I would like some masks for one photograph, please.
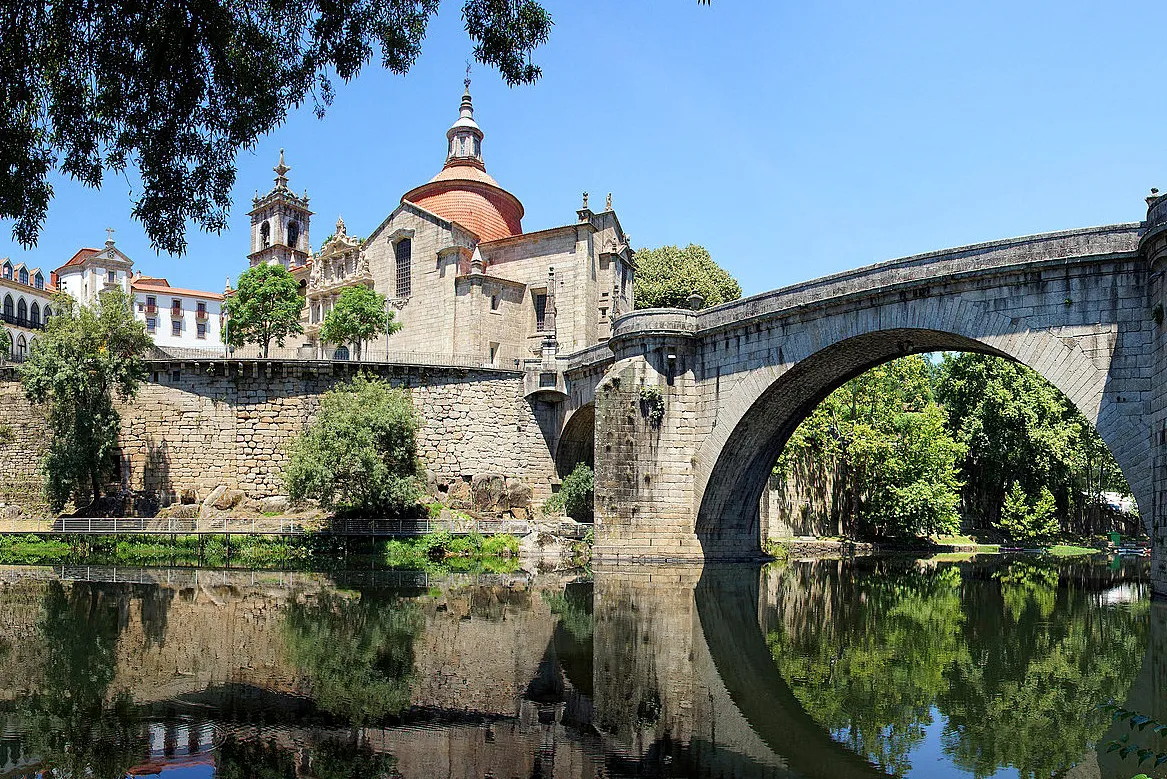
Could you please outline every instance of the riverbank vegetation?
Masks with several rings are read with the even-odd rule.
[[[1005,543],[1033,545],[1104,532],[1117,525],[1137,533],[1137,519],[1124,519],[1108,507],[1104,493],[1129,494],[1130,490],[1113,458],[1089,422],[1058,390],[1029,368],[1004,359],[978,354],[947,354],[936,360],[912,355],[876,367],[836,389],[796,429],[775,466],[773,483],[784,491],[790,513],[819,514],[822,525],[839,528],[849,537],[882,539],[983,532]]]
[[[105,565],[234,567],[326,570],[342,564],[360,563],[382,567],[435,572],[512,572],[520,568],[518,538],[503,533],[486,537],[474,533],[459,537],[443,531],[415,537],[388,539],[345,538],[334,536],[312,536],[288,537],[240,535],[231,537],[212,535],[151,536],[147,535],[58,535],[47,537],[32,535],[0,535],[0,565],[63,565],[84,564]]]

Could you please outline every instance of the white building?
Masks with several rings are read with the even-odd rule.
[[[128,295],[130,291],[129,285],[132,272],[133,261],[116,248],[111,236],[106,242],[103,249],[84,248],[79,250],[67,263],[56,270],[59,289],[83,305],[92,306],[97,300],[100,293],[108,289],[120,288]]]
[[[158,347],[177,347],[222,352],[224,345],[222,338],[222,312],[224,295],[216,293],[172,287],[165,278],[148,277],[138,274],[133,276],[130,283],[133,296],[135,317],[146,324],[146,329]]]
[[[0,293],[3,297],[0,317],[12,338],[8,355],[15,360],[22,361],[28,354],[31,345],[43,328],[45,322],[52,314],[51,296],[57,291],[51,276],[47,278],[40,268],[29,268],[23,263],[14,264],[10,259],[4,258],[0,265]]]

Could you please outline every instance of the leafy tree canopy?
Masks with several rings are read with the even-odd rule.
[[[57,295],[53,307],[56,314],[47,321],[43,335],[33,341],[29,358],[19,369],[26,396],[34,404],[47,404],[51,436],[42,467],[48,504],[59,512],[70,499],[79,500],[88,490],[95,501],[100,497],[100,484],[113,472],[121,419],[114,406],[115,395],[122,400],[134,397],[147,372],[143,356],[152,343],[143,323],[134,319],[128,297],[120,288],[103,293],[96,307],[79,306],[68,295]]]
[[[248,343],[260,344],[262,356],[267,357],[272,339],[282,347],[288,336],[304,332],[300,320],[303,303],[295,279],[282,265],[262,264],[249,269],[240,275],[237,290],[226,299],[227,329],[226,342],[235,348]]]
[[[688,308],[688,297],[695,291],[703,297],[705,308],[740,298],[742,293],[739,283],[714,261],[706,248],[691,244],[683,249],[673,246],[640,250],[636,255],[637,268],[634,278],[635,305],[636,309],[665,307]]]
[[[393,312],[387,309],[385,296],[368,287],[361,285],[343,290],[332,309],[325,316],[320,335],[322,341],[335,344],[352,344],[360,360],[362,342],[387,332],[391,334],[401,330],[402,324],[393,320]]]
[[[290,446],[290,460],[284,476],[292,500],[317,499],[326,508],[367,515],[401,512],[411,507],[418,498],[416,433],[418,422],[409,394],[403,390],[393,388],[386,382],[358,374],[352,381],[339,385],[321,396],[319,415]]]

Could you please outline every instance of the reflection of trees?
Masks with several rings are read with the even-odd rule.
[[[416,604],[398,599],[383,600],[367,597],[352,599],[333,593],[322,593],[311,602],[291,604],[288,611],[285,632],[290,657],[310,681],[313,698],[321,709],[355,724],[372,724],[396,714],[409,705],[409,686],[414,664],[414,641],[423,629],[423,619]]]
[[[1099,701],[1124,698],[1140,667],[1146,638],[1145,604],[1135,608],[1100,608],[1085,590],[1059,585],[1058,570],[1053,563],[1017,560],[993,577],[951,565],[924,570],[908,564],[868,564],[873,570],[853,571],[826,564],[794,567],[781,574],[789,584],[781,599],[786,618],[767,638],[779,669],[806,710],[836,737],[887,770],[903,774],[909,767],[910,751],[921,742],[935,710],[945,717],[944,748],[958,766],[981,778],[1011,765],[1024,777],[1056,774],[1079,762],[1085,749],[1102,735],[1106,724],[1092,714]]]
[[[1140,668],[1147,637],[1146,600],[1131,608],[1099,608],[1087,593],[1072,586],[1059,587],[1056,567],[1016,560],[995,580],[982,578],[966,587],[965,601],[968,618],[964,638],[970,651],[949,673],[950,686],[936,703],[946,715],[945,747],[957,765],[979,777],[993,773],[1000,766],[1013,765],[1023,777],[1048,776],[1078,763],[1087,745],[1098,740],[1108,725],[1095,708],[1101,700],[1124,699]]]
[[[131,700],[124,692],[106,701],[107,690],[116,672],[115,646],[121,623],[120,614],[126,594],[118,592],[112,594],[84,584],[74,584],[67,595],[60,582],[51,582],[44,597],[42,617],[38,629],[43,655],[43,678],[37,692],[17,704],[28,733],[26,751],[40,756],[44,764],[52,766],[57,779],[121,777],[147,750],[146,738]]]
[[[923,728],[932,722],[931,704],[945,687],[944,672],[964,651],[957,634],[963,618],[960,606],[960,575],[956,568],[927,571],[912,569],[818,583],[826,596],[836,601],[828,605],[813,597],[808,605],[813,613],[816,602],[832,609],[833,619],[809,619],[795,629],[772,631],[768,640],[779,669],[809,713],[838,738],[885,769],[899,774],[908,768],[908,752],[923,739]]]
[[[376,753],[365,742],[329,739],[300,751],[290,743],[280,743],[276,738],[259,735],[248,737],[232,734],[223,739],[215,751],[216,779],[294,779],[301,775],[308,775],[318,779],[381,779],[396,775],[392,773],[396,760],[390,754]],[[297,773],[298,764],[303,764],[305,771]]]

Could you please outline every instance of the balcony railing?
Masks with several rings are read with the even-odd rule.
[[[170,315],[174,318],[182,318],[183,314],[183,308],[179,307],[172,306],[170,310]]]
[[[145,312],[148,314],[153,315],[157,313],[157,306],[154,304],[149,304],[149,303],[145,305]]]
[[[44,329],[44,323],[40,320],[34,321],[27,317],[21,317],[14,315],[5,313],[0,315],[0,321],[13,326],[29,329]]]
[[[195,315],[197,320],[206,320],[208,317],[208,312],[205,307],[196,309]]]

